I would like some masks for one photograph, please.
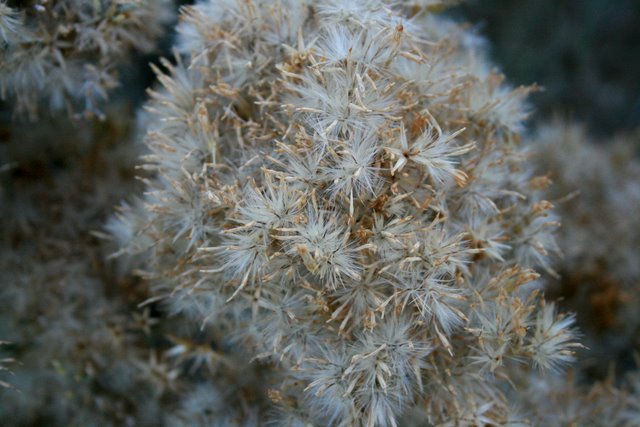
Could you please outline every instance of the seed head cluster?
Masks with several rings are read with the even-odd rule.
[[[267,384],[275,425],[398,426],[414,417],[438,425],[500,425],[517,419],[504,393],[512,371],[532,366],[555,371],[572,360],[575,341],[571,316],[562,316],[535,291],[536,269],[553,274],[548,257],[557,249],[552,233],[557,225],[550,203],[540,197],[548,181],[534,175],[520,140],[529,88],[510,88],[488,63],[474,34],[432,12],[434,8],[372,0],[342,1],[203,1],[182,11],[175,61],[157,72],[162,86],[151,93],[144,162],[146,192],[140,200],[124,208],[108,227],[121,243],[120,255],[127,254],[155,285],[156,295],[174,310],[198,319],[204,330],[216,330],[220,347],[244,348],[258,365],[271,372]],[[226,375],[222,366],[213,376]]]

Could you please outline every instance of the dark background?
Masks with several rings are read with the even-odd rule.
[[[640,0],[466,0],[448,12],[456,18],[469,23],[490,40],[490,56],[513,85],[539,83],[545,90],[534,95],[532,99],[536,110],[535,120],[542,120],[557,115],[586,124],[592,133],[604,136],[613,132],[633,130],[640,127]]]

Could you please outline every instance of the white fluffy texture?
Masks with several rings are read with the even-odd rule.
[[[569,359],[573,340],[568,318],[534,315],[540,304],[526,284],[538,278],[531,268],[548,268],[547,254],[555,249],[550,231],[556,227],[549,203],[543,201],[518,140],[526,110],[522,99],[529,89],[510,90],[486,62],[474,35],[432,13],[437,5],[389,4],[377,0],[341,1],[210,1],[183,9],[176,63],[157,73],[162,87],[152,93],[144,168],[155,172],[146,182],[143,201],[124,211],[122,220],[138,229],[122,234],[136,237],[122,252],[146,258],[141,267],[154,284],[156,295],[175,309],[193,314],[204,308],[201,326],[209,333],[232,338],[233,346],[247,352],[271,373],[267,396],[276,408],[274,425],[396,426],[405,412],[421,411],[432,424],[505,423],[512,418],[502,387],[517,361],[553,367]]]

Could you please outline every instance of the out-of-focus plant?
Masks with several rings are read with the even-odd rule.
[[[3,426],[172,426],[217,425],[204,421],[213,419],[222,426],[233,425],[234,414],[241,405],[230,397],[223,400],[233,406],[216,404],[216,395],[238,394],[243,382],[255,378],[245,367],[243,355],[234,353],[224,360],[227,376],[232,383],[204,384],[193,372],[199,367],[215,366],[218,353],[206,344],[206,334],[195,337],[193,343],[174,338],[192,325],[177,316],[165,322],[165,316],[150,304],[138,309],[136,305],[150,297],[146,286],[118,273],[106,259],[109,252],[104,246],[99,230],[115,204],[134,190],[133,170],[138,148],[131,139],[133,114],[124,105],[109,107],[104,121],[72,122],[68,119],[40,119],[38,125],[14,124],[7,129],[0,127],[0,158],[9,165],[0,176],[3,191],[0,214],[0,336],[11,344],[0,348],[0,417]],[[183,355],[182,349],[198,351],[197,365]]]
[[[635,213],[640,207],[640,164],[637,160],[638,136],[631,134],[622,135],[603,143],[596,143],[587,135],[583,126],[556,120],[539,128],[531,144],[538,170],[547,174],[547,180],[552,182],[545,195],[557,205],[556,211],[562,224],[556,240],[564,255],[553,263],[559,274],[548,282],[548,294],[559,297],[563,308],[574,311],[586,348],[577,353],[577,361],[567,375],[544,377],[527,374],[512,379],[520,392],[511,395],[513,405],[520,408],[521,413],[535,425],[553,426],[582,425],[625,427],[638,425],[640,421],[638,358],[638,329],[640,325],[637,310],[640,282],[636,250],[640,243],[640,224]]]
[[[2,357],[4,358],[0,358],[0,372],[10,372],[9,368],[7,367],[12,363],[16,360],[10,357]],[[10,383],[0,379],[0,387],[5,388],[9,388],[11,387]],[[8,344],[7,342],[0,341],[0,346],[2,346]]]
[[[0,96],[14,106],[14,111],[27,114],[34,118],[41,109],[79,111],[100,115],[100,104],[107,98],[109,91],[118,85],[118,69],[132,51],[149,52],[155,47],[157,39],[165,32],[165,26],[173,15],[172,0],[33,0],[16,2],[0,0]]]
[[[246,382],[245,394],[262,406],[241,405],[238,416],[248,425],[261,424],[268,418],[277,425],[496,425],[525,421],[512,412],[504,392],[514,374],[532,365],[554,372],[573,359],[575,340],[572,317],[561,315],[535,291],[536,269],[551,271],[549,255],[556,250],[553,234],[557,224],[550,204],[541,197],[549,180],[536,176],[519,140],[527,110],[527,88],[509,88],[487,62],[479,39],[433,12],[444,2],[408,2],[393,6],[377,0],[340,1],[223,1],[203,1],[182,11],[175,63],[164,62],[165,71],[157,70],[162,87],[152,92],[145,141],[150,153],[144,158],[146,194],[139,200],[124,207],[108,228],[121,245],[119,254],[155,285],[155,301],[163,300],[169,309],[195,319],[221,354],[205,375],[209,384],[230,384],[226,360],[231,352],[248,352],[263,373]],[[181,344],[172,353],[201,366],[198,346]],[[194,391],[199,406],[206,405],[207,387]],[[238,396],[216,395],[222,401]],[[185,335],[197,336],[197,327]]]
[[[0,397],[0,418],[6,426],[43,425],[132,425],[131,420],[135,417],[137,425],[146,425],[142,413],[153,408],[155,403],[149,378],[140,376],[138,362],[147,360],[149,350],[132,314],[136,302],[145,295],[142,289],[132,293],[125,284],[115,280],[101,260],[102,255],[97,240],[89,234],[92,229],[98,230],[105,214],[118,199],[127,195],[131,188],[134,146],[126,141],[126,130],[130,125],[127,114],[112,114],[109,120],[98,123],[87,122],[76,127],[64,119],[42,120],[36,126],[15,124],[1,131],[0,157],[12,166],[0,176],[4,192],[0,210],[0,282],[0,336],[11,343],[6,353],[19,361],[10,366],[13,375],[7,380],[15,390],[4,391]]]
[[[640,294],[640,267],[637,250],[640,246],[640,182],[640,164],[637,160],[638,136],[631,134],[614,138],[606,143],[597,144],[587,136],[584,127],[557,122],[541,128],[534,144],[537,153],[536,160],[540,171],[546,170],[554,185],[550,186],[547,196],[550,200],[559,200],[557,211],[563,224],[557,237],[564,256],[558,263],[560,277],[551,288],[555,295],[562,297],[565,305],[577,313],[581,328],[585,333],[585,343],[589,349],[585,354],[585,368],[593,369],[591,373],[601,377],[606,376],[611,363],[615,363],[617,368],[624,370],[633,365],[633,353],[639,349],[640,318],[637,312]]]

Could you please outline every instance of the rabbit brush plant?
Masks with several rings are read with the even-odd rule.
[[[0,85],[1,95],[15,104],[15,110],[35,117],[41,108],[40,103],[54,111],[65,108],[99,114],[99,105],[118,83],[117,69],[132,51],[149,52],[155,47],[156,39],[163,35],[164,25],[173,17],[171,0],[33,0],[17,2],[0,0]]]
[[[539,198],[548,180],[533,176],[518,138],[528,111],[524,100],[530,88],[510,89],[484,59],[479,38],[413,2],[392,5],[376,0],[342,1],[224,1],[203,1],[182,10],[175,64],[164,61],[166,72],[157,70],[162,88],[151,92],[144,169],[153,170],[143,199],[123,209],[107,226],[123,247],[118,253],[136,261],[170,308],[201,320],[203,328],[220,331],[218,348],[245,347],[264,368],[273,370],[268,396],[277,410],[276,425],[396,426],[410,412],[419,423],[468,425],[499,424],[514,420],[503,393],[511,369],[532,365],[552,371],[571,361],[576,344],[570,316],[561,316],[535,292],[536,268],[549,269],[548,253],[556,250],[553,232],[557,225],[549,203]],[[225,374],[221,368],[210,381]]]

